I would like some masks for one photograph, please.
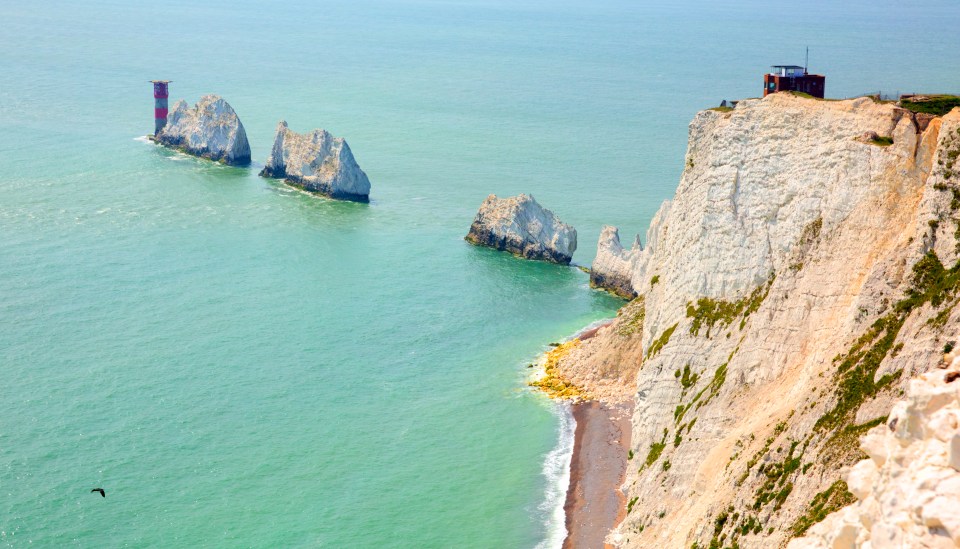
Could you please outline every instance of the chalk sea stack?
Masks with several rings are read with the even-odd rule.
[[[506,251],[528,259],[542,260],[562,264],[569,264],[577,245],[577,233],[573,227],[562,222],[550,211],[539,205],[533,196],[522,194],[515,197],[501,198],[491,194],[482,203],[465,239],[471,243]]]
[[[333,136],[325,130],[317,129],[305,134],[299,134],[291,131],[284,120],[278,124],[274,144],[264,169],[260,172],[260,176],[284,179],[288,183],[308,191],[337,199],[365,202],[369,201],[370,183],[368,177],[358,166],[346,141],[342,138]]]
[[[154,138],[156,142],[192,155],[232,165],[246,165],[250,163],[251,157],[250,148],[244,128],[235,111],[224,99],[216,95],[204,95],[192,109],[183,99],[178,101],[168,116],[166,124]]]
[[[611,226],[604,226],[598,242],[597,253],[590,271],[590,280],[592,286],[606,289],[624,298],[631,299],[637,296],[632,283],[633,263],[639,256],[643,249],[638,234],[636,237],[630,250],[624,249],[620,242],[618,228]]]

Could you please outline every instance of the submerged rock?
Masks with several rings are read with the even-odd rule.
[[[368,201],[370,186],[369,179],[357,164],[347,143],[343,138],[335,137],[323,129],[318,129],[306,134],[299,134],[291,131],[284,120],[278,124],[274,144],[266,164],[260,175],[264,177],[282,178],[287,182],[310,192],[321,194],[332,198],[364,202]]]
[[[166,146],[197,156],[223,162],[230,165],[245,165],[250,163],[251,157],[250,148],[244,128],[233,108],[218,95],[204,95],[192,109],[185,101],[179,100],[168,115],[166,126],[154,137],[155,141]]]
[[[638,234],[631,249],[626,251],[621,244],[617,228],[612,226],[604,226],[598,242],[597,253],[590,270],[590,281],[592,286],[606,289],[628,299],[636,297],[637,293],[633,286],[631,279],[633,274],[633,264],[643,250]]]
[[[561,264],[569,264],[577,245],[577,232],[572,226],[562,223],[552,212],[541,207],[532,196],[522,194],[518,196],[501,199],[491,194],[483,202],[466,237],[469,242],[511,252],[528,259],[544,260]]]

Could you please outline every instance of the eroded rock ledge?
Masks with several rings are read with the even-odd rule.
[[[299,134],[291,131],[284,120],[278,124],[274,143],[271,153],[260,176],[284,179],[288,183],[308,191],[337,199],[365,202],[369,201],[370,183],[368,177],[360,168],[354,158],[349,146],[343,138],[333,136],[325,130],[317,129],[305,134]]]
[[[231,165],[246,165],[250,163],[251,157],[250,147],[244,128],[235,111],[224,99],[217,95],[204,95],[192,109],[184,100],[178,100],[168,116],[167,123],[154,140],[163,145],[180,150],[186,153]]]
[[[515,197],[499,198],[491,194],[482,203],[466,237],[469,242],[513,253],[524,258],[548,261],[561,264],[569,264],[577,245],[577,233],[573,227],[562,222],[550,211],[539,205],[533,196],[522,194]]]

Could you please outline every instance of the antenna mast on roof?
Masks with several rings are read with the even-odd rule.
[[[804,70],[804,74],[808,74],[809,53],[809,46],[807,46],[806,49],[806,53]]]

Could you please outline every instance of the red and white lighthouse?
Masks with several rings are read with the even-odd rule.
[[[168,85],[170,81],[160,80],[152,80],[153,85],[155,102],[155,135],[159,134],[166,124],[168,112]]]

